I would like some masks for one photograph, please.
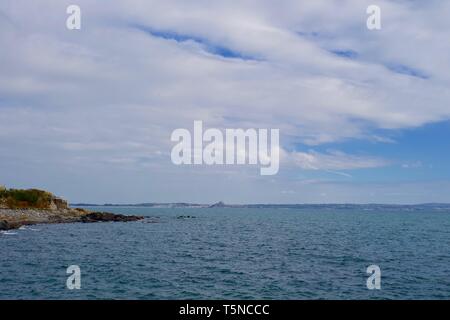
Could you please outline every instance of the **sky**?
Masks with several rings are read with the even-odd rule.
[[[97,1],[3,0],[0,4],[0,183],[11,188],[39,188],[48,190],[73,202],[105,203],[167,202],[228,203],[405,203],[450,202],[450,18],[450,1],[386,1],[343,0],[287,1]],[[178,128],[192,129],[194,120],[202,120],[206,128],[276,128],[280,130],[281,168],[276,176],[261,176],[256,166],[175,166],[171,160],[171,133]],[[73,3],[81,7],[81,30],[66,29],[66,8]],[[368,5],[377,4],[381,10],[381,30],[369,30],[366,25]]]

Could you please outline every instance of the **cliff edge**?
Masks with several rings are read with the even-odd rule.
[[[68,202],[46,191],[35,189],[21,190],[23,189],[10,189],[0,186],[0,230],[4,230],[17,229],[24,225],[39,224],[81,222],[85,223],[96,222],[105,222],[110,221],[118,222],[136,221],[145,218],[140,216],[132,216],[102,212],[94,212],[83,209],[69,207]]]

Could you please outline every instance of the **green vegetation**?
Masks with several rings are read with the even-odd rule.
[[[23,190],[21,189],[12,189],[0,188],[0,204],[4,203],[3,204],[12,209],[26,208],[47,209],[49,208],[54,198],[54,196],[49,192],[36,189]]]

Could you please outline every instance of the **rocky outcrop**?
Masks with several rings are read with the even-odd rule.
[[[82,216],[81,218],[81,222],[87,223],[92,222],[110,222],[108,221],[117,222],[125,222],[136,221],[144,219],[144,217],[142,216],[129,216],[120,214],[116,214],[105,212],[93,212]]]
[[[69,207],[68,202],[60,198],[55,197],[51,199],[49,205],[49,209],[52,210],[68,209]]]
[[[82,209],[73,209],[70,208],[66,209],[49,210],[31,209],[0,209],[0,230],[6,230],[17,229],[24,225],[41,224],[70,223],[80,222],[84,223],[103,222],[124,222],[137,221],[145,218],[141,216],[131,216],[119,214],[115,214],[106,212],[92,212]]]
[[[19,227],[23,225],[17,222],[12,222],[5,220],[0,220],[0,230],[10,230],[19,228]]]
[[[127,222],[140,220],[144,218],[140,216],[132,216],[102,212],[93,212],[77,208],[70,208],[67,201],[57,197],[51,193],[46,191],[35,189],[21,190],[23,189],[7,189],[3,187],[0,190],[0,230],[5,230],[16,229],[24,225],[36,224],[63,223],[81,222],[85,223],[96,222],[105,222],[109,221],[118,222]]]

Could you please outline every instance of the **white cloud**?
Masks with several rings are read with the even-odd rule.
[[[301,168],[307,170],[347,170],[371,168],[383,167],[390,163],[386,160],[374,157],[356,155],[352,155],[337,151],[331,151],[327,153],[321,153],[313,151],[307,152],[293,152],[287,155],[292,163]]]
[[[413,161],[415,162],[408,163],[404,163],[400,166],[405,169],[410,169],[421,168],[423,165],[421,161]]]
[[[208,127],[280,128],[283,149],[291,150],[298,142],[312,146],[354,139],[391,143],[389,138],[379,136],[377,130],[404,129],[450,118],[450,82],[449,3],[444,2],[378,1],[382,11],[382,31],[376,32],[366,30],[366,8],[371,1],[286,1],[281,5],[272,1],[187,2],[183,1],[133,1],[133,5],[122,1],[97,2],[81,0],[77,2],[82,11],[82,30],[70,31],[65,28],[66,8],[71,2],[5,0],[0,5],[0,151],[10,157],[32,161],[67,163],[73,160],[75,155],[93,163],[99,161],[134,166],[144,165],[151,161],[160,170],[172,171],[170,159],[164,155],[170,152],[170,132],[176,128],[192,126],[193,120],[202,120]],[[342,170],[378,167],[388,162],[376,156],[364,156],[338,153],[294,152],[288,156],[287,165],[294,163],[301,169]],[[227,58],[204,50],[201,41],[256,59]],[[153,36],[134,26],[192,37],[190,41],[178,41]],[[393,71],[392,65],[424,74],[427,79]],[[332,53],[333,49],[356,52],[356,58],[349,59]],[[116,172],[105,164],[103,175]],[[155,157],[156,150],[163,150],[163,155]],[[142,182],[142,188],[153,182]]]

